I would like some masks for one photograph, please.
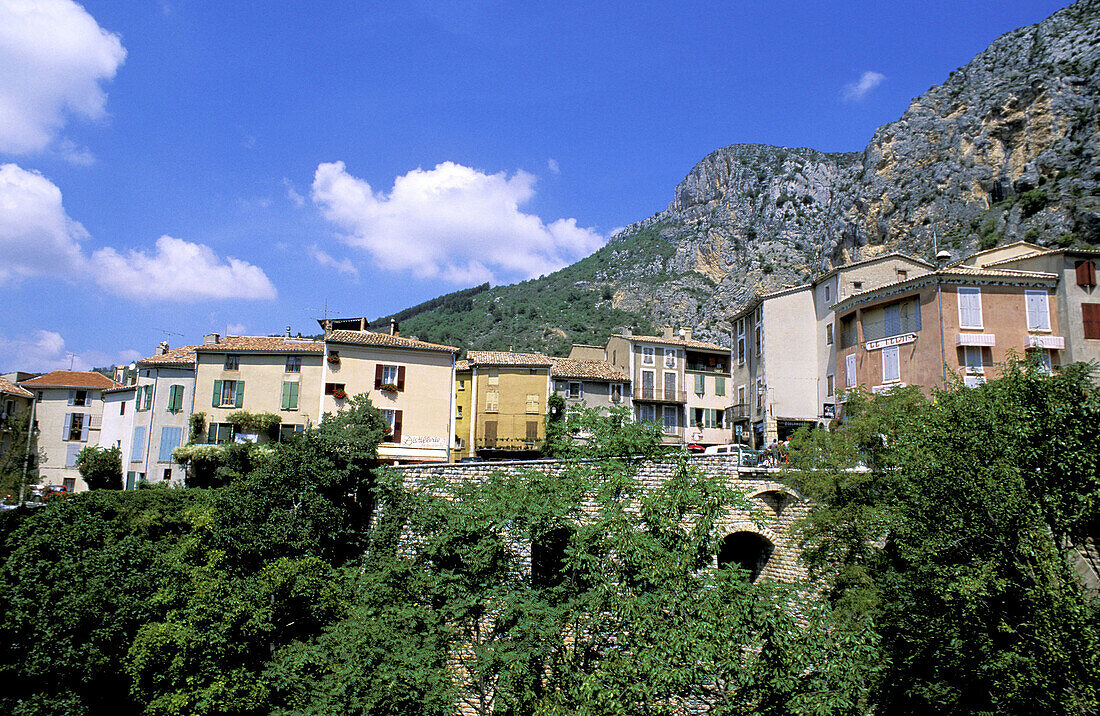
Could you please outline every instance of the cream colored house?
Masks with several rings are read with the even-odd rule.
[[[37,443],[39,452],[39,483],[49,485],[63,485],[73,491],[82,491],[88,489],[75,466],[76,455],[86,446],[100,445],[104,390],[120,387],[118,383],[96,372],[58,370],[20,383],[20,387],[35,394],[32,410],[38,431]]]
[[[394,464],[424,461],[450,461],[454,430],[455,358],[458,348],[401,337],[395,332],[390,334],[358,330],[331,330],[326,333],[321,378],[322,389],[317,398],[316,411],[319,415],[338,412],[352,395],[367,394],[388,422],[389,432],[379,447],[380,460]]]
[[[469,405],[463,416],[466,446],[459,457],[469,456],[523,458],[539,456],[545,436],[545,418],[550,390],[552,359],[544,354],[497,351],[468,351],[464,370],[456,376],[460,382],[456,385],[456,405]]]
[[[21,388],[4,377],[0,377],[0,456],[11,450],[26,451],[25,442],[14,439],[18,431],[14,429],[19,422],[27,419],[34,396],[31,392]]]
[[[204,412],[206,421],[206,443],[220,443],[233,440],[269,441],[281,439],[316,423],[320,417],[322,374],[325,347],[322,341],[288,337],[222,336],[211,334],[204,338],[204,344],[194,347],[195,365],[194,412]],[[276,414],[282,419],[280,425],[267,434],[241,429],[229,421],[228,417],[241,411]]]
[[[100,435],[100,445],[104,447],[119,447],[122,457],[122,468],[124,475],[124,489],[131,489],[136,486],[136,476],[131,472],[127,474],[127,462],[132,452],[132,447],[135,398],[137,391],[136,385],[126,385],[122,387],[103,390],[103,410]]]
[[[196,346],[186,346],[170,349],[167,343],[161,343],[155,354],[136,362],[134,411],[129,450],[123,452],[127,488],[144,481],[182,485],[184,481],[184,469],[173,458],[173,450],[189,441],[189,418],[193,411],[206,412],[202,407],[196,408]]]
[[[553,390],[564,398],[567,406],[582,405],[590,408],[605,409],[623,406],[628,408],[632,406],[630,378],[627,374],[606,360],[551,357],[553,364],[551,370]]]

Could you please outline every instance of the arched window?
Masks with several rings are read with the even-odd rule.
[[[774,545],[764,536],[754,532],[741,531],[726,536],[721,543],[718,555],[718,568],[734,566],[741,568],[749,572],[749,582],[755,582],[767,564],[774,550]]]

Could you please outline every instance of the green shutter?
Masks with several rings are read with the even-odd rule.
[[[212,422],[208,426],[207,444],[215,444],[217,437],[217,424]]]
[[[705,393],[705,376],[701,374],[695,374],[694,378],[695,386],[695,392],[700,395]]]
[[[289,409],[297,411],[298,407],[299,389],[300,385],[298,382],[294,382],[290,384],[291,386],[291,391]]]
[[[289,402],[290,387],[292,384],[288,382],[284,382],[282,386],[282,402],[281,407],[284,411],[290,409]]]
[[[715,376],[715,395],[720,396],[725,396],[725,376]]]
[[[237,381],[234,407],[239,408],[243,406],[244,391],[245,385],[244,381]]]
[[[145,397],[144,410],[150,410],[151,408],[152,395],[154,386],[150,385],[145,387],[146,392]]]
[[[172,385],[170,391],[169,410],[181,410],[182,408],[184,387],[181,385]]]
[[[220,402],[220,396],[222,389],[222,381],[216,379],[214,382],[212,402],[212,407],[218,407]]]

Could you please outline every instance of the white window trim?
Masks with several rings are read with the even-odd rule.
[[[851,388],[855,386],[857,380],[856,367],[856,357],[855,353],[851,353],[846,356],[846,388]]]
[[[655,365],[655,348],[652,346],[641,346],[642,358],[642,365]]]
[[[971,374],[984,374],[984,369],[982,351],[982,347],[978,346],[964,346],[964,368],[966,373]],[[971,356],[976,354],[977,358],[977,363],[971,363]]]
[[[1025,290],[1025,310],[1028,331],[1040,332],[1043,331],[1052,331],[1051,327],[1049,305],[1049,295],[1047,291],[1031,290]],[[1043,301],[1044,312],[1041,317],[1045,325],[1032,325],[1032,314],[1030,310],[1030,304],[1027,298],[1032,296],[1037,296],[1042,297]]]

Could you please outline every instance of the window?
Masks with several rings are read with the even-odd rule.
[[[746,406],[746,386],[739,386],[737,390],[737,405],[741,407],[743,411]]]
[[[891,346],[882,349],[883,373],[883,383],[900,381],[900,366],[899,361],[900,355],[898,346]]]
[[[858,291],[862,289],[862,282],[860,281],[853,281],[852,284],[854,290]]]
[[[465,380],[463,379],[458,379],[457,382],[457,390],[461,391],[466,389],[465,388]]]
[[[282,393],[281,410],[296,411],[298,407],[300,383],[296,381],[287,381],[282,384]]]
[[[1025,290],[1025,301],[1027,317],[1027,326],[1029,331],[1041,331],[1050,330],[1050,325],[1048,303],[1048,295],[1047,291]]]
[[[1041,371],[1049,375],[1052,371],[1052,363],[1050,350],[1042,349],[1037,351],[1040,372]]]
[[[908,276],[908,270],[898,269],[897,272],[897,280],[902,281],[907,280]]]
[[[235,426],[230,423],[212,423],[208,424],[207,442],[211,444],[221,444],[233,440],[235,433]]]
[[[666,348],[663,350],[664,358],[664,366],[667,368],[674,368],[676,364],[676,349]]]
[[[698,373],[694,375],[694,391],[697,395],[701,396],[705,394],[705,375]]]
[[[1084,334],[1084,338],[1089,339],[1100,339],[1100,303],[1082,303],[1082,315]]]
[[[120,408],[119,415],[125,415],[126,403],[125,399],[124,400],[120,402]]]
[[[540,403],[538,394],[526,394],[525,411],[528,414],[538,414],[540,411]]]
[[[677,397],[677,374],[674,372],[666,372],[663,374],[664,384],[664,400],[675,400]]]
[[[281,424],[279,430],[279,442],[286,442],[304,431],[304,426],[299,424]]]
[[[526,427],[525,440],[528,442],[533,442],[538,440],[538,431],[539,421],[526,421]]]
[[[1089,260],[1075,262],[1076,285],[1084,287],[1092,287],[1096,286],[1096,273],[1094,261]]]
[[[491,412],[493,413],[498,412],[499,406],[499,392],[495,390],[487,391],[485,395],[485,408],[486,412]]]
[[[725,376],[718,375],[714,377],[715,387],[714,394],[717,396],[725,396],[726,392]]]
[[[213,407],[242,407],[243,403],[244,387],[244,381],[236,381],[230,380],[226,381],[214,380],[213,403]]]
[[[405,386],[405,366],[380,364],[376,364],[374,385],[375,389],[380,389],[384,387],[390,387],[399,391],[403,391]]]
[[[402,414],[401,410],[384,409],[380,411],[387,425],[388,431],[387,435],[382,442],[401,443]]]
[[[62,483],[66,490],[71,493],[75,490],[75,478],[71,477],[64,477]]]
[[[833,332],[833,323],[828,323],[826,326],[826,345],[832,345],[834,341]]]
[[[455,445],[456,449],[463,450],[466,446],[466,442],[464,438],[456,436],[456,443]]]
[[[499,385],[499,370],[494,368],[488,370],[488,377],[487,384],[491,386]]]
[[[978,346],[964,346],[964,364],[966,373],[973,374],[980,374],[984,372],[982,353],[982,348]]]
[[[874,308],[864,311],[862,315],[864,341],[871,341],[902,334],[919,332],[921,328],[921,323],[919,299],[913,298]],[[855,336],[851,337],[853,346]],[[848,337],[843,342],[847,343]]]
[[[239,363],[240,357],[239,355],[227,354],[225,357],[224,370],[234,371],[239,370]]]
[[[158,462],[172,462],[172,451],[182,444],[183,427],[178,427],[164,426],[161,433],[158,458]]]
[[[654,365],[655,360],[654,357],[655,349],[651,346],[642,346],[641,350],[642,352],[642,361],[643,365]]]
[[[66,414],[66,421],[64,427],[64,434],[63,439],[73,441],[87,441],[88,427],[90,422],[87,415],[80,413]]]
[[[290,355],[286,357],[285,372],[290,373],[299,373],[301,370],[301,356]]]
[[[609,385],[609,395],[611,402],[618,403],[622,401],[622,394],[623,386],[619,383],[613,383]]]
[[[169,399],[167,408],[169,412],[177,412],[182,410],[184,394],[184,385],[171,385],[169,391]]]
[[[345,384],[335,383],[325,383],[325,394],[330,395],[345,394]]]
[[[831,285],[827,284],[824,287],[824,300],[827,302],[831,301]]]
[[[76,466],[76,460],[78,455],[83,448],[83,446],[79,444],[71,444],[66,446],[66,456],[65,467],[71,468]]]
[[[856,386],[856,355],[853,353],[846,356],[846,365],[846,387],[849,388]]]
[[[675,431],[678,427],[679,408],[675,406],[669,406],[663,406],[662,425],[665,431],[668,432]]]
[[[762,307],[758,307],[755,312],[754,331],[755,354],[758,356],[762,355],[764,338],[762,328]]]
[[[463,406],[461,405],[457,405],[456,408],[456,418],[458,419],[462,419],[463,417]]]
[[[84,390],[74,390],[69,392],[69,399],[68,404],[74,406],[87,406],[88,402],[88,391]]]
[[[738,363],[742,365],[745,363],[745,337],[746,319],[742,318],[737,321],[737,353]]]
[[[569,382],[567,396],[571,399],[579,399],[583,396],[582,389],[582,382]]]
[[[153,385],[151,384],[138,386],[136,394],[136,403],[135,408],[139,411],[145,411],[151,409]]]
[[[492,448],[496,448],[497,430],[498,425],[496,420],[491,421],[487,421],[484,423],[483,440],[485,447]]]
[[[980,288],[972,287],[957,287],[959,323],[960,328],[975,328],[979,329],[983,327],[982,317]]]
[[[133,431],[133,435],[130,460],[134,462],[142,461],[144,453],[145,431],[145,426],[136,426]]]
[[[851,315],[841,318],[840,333],[840,348],[843,349],[849,348],[855,345],[857,337],[855,315]]]
[[[171,479],[172,470],[169,468],[164,468],[162,478],[164,482],[169,482]]]
[[[756,392],[757,402],[756,411],[758,414],[764,412],[765,392],[765,388],[762,378],[757,378],[756,383]]]
[[[656,416],[655,406],[650,404],[638,406],[638,417],[640,422],[655,422]]]
[[[724,410],[714,409],[695,408],[693,411],[693,425],[704,428],[715,429],[719,429],[723,428],[723,420]]]
[[[650,400],[654,399],[655,387],[655,372],[650,370],[643,370],[641,376],[642,374],[641,398],[644,399]]]
[[[834,395],[835,385],[834,374],[827,374],[826,379],[826,397],[831,397]]]

